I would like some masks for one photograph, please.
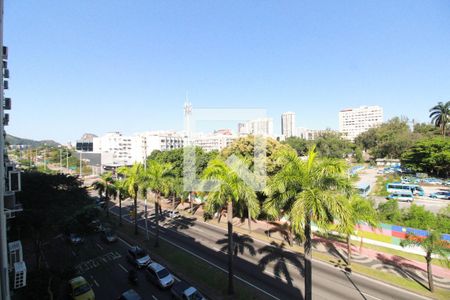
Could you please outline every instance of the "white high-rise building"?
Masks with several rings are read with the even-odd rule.
[[[271,118],[261,118],[257,119],[251,120],[244,122],[246,123],[239,123],[238,126],[238,135],[246,135],[250,134],[254,135],[271,136],[273,135],[273,119]]]
[[[286,112],[281,115],[281,134],[286,137],[291,137],[295,135],[296,125],[296,116],[294,112]]]
[[[358,135],[366,131],[371,128],[376,127],[383,123],[383,108],[379,106],[362,106],[358,108],[352,108],[344,109],[339,112],[339,130],[343,135],[343,137],[353,141]]]

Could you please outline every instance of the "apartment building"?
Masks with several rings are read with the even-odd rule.
[[[358,135],[366,131],[371,128],[378,126],[383,123],[383,108],[379,106],[362,106],[357,108],[350,108],[344,109],[339,112],[339,132],[343,134],[343,137],[353,141]]]
[[[294,112],[286,112],[281,115],[281,134],[285,137],[291,137],[295,135],[296,125],[296,116]]]
[[[219,151],[228,146],[232,144],[238,137],[231,132],[231,130],[227,129],[225,130],[218,130],[211,134],[202,135],[198,135],[193,138],[193,145],[200,147],[205,151],[209,152],[215,150]]]
[[[273,119],[271,118],[257,118],[259,119],[250,120],[243,123],[239,123],[238,126],[238,134],[239,136],[252,134],[251,135],[273,136]]]

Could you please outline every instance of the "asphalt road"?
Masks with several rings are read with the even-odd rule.
[[[264,242],[253,240],[247,240],[241,237],[244,252],[239,254],[234,263],[236,280],[240,280],[264,293],[266,299],[302,299],[303,289],[303,261],[302,257],[285,250],[281,244],[268,245]],[[313,298],[318,299],[405,299],[412,300],[425,298],[406,291],[357,274],[348,274],[339,266],[335,267],[319,261],[313,261]],[[196,221],[192,218],[180,217],[177,222],[170,221],[165,223],[161,231],[161,238],[223,270],[227,270],[227,257],[222,247],[226,245],[222,240],[226,238],[224,229],[201,222]],[[139,226],[144,229],[144,220],[139,220]],[[118,208],[113,208],[114,213],[118,213]],[[149,218],[150,223],[153,216]],[[124,217],[129,220],[128,216]]]
[[[89,281],[94,291],[96,298],[100,300],[107,299],[116,299],[125,291],[131,288],[135,289],[142,298],[146,300],[150,300],[171,299],[169,290],[161,290],[148,281],[145,277],[144,270],[138,270],[138,285],[133,285],[128,282],[128,270],[136,268],[126,261],[126,254],[129,247],[125,241],[119,240],[114,243],[106,243],[100,240],[98,234],[88,236],[83,244],[74,246],[70,245],[72,257],[70,259],[76,263],[76,268],[85,279]]]

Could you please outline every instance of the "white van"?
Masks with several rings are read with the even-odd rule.
[[[389,199],[393,199],[399,201],[413,202],[414,198],[412,192],[404,191],[402,192],[395,192],[391,194],[386,198]]]

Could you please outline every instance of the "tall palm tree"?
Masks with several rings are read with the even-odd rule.
[[[430,109],[430,115],[431,121],[435,126],[440,128],[443,136],[446,136],[446,133],[447,125],[450,121],[450,101],[445,102],[447,103],[440,102],[436,105]]]
[[[114,182],[117,190],[117,195],[119,199],[119,224],[121,227],[122,223],[122,201],[129,197],[128,191],[126,186],[125,185],[123,180],[118,180]]]
[[[129,195],[133,198],[134,202],[134,214],[135,232],[136,236],[138,234],[137,215],[137,200],[139,189],[143,179],[143,167],[141,163],[136,163],[130,167],[123,167],[119,168],[118,173],[123,175],[125,177],[123,183]]]
[[[254,189],[243,180],[240,176],[238,169],[230,167],[221,158],[215,158],[209,162],[207,167],[204,171],[203,178],[214,182],[203,189],[208,190],[206,200],[205,211],[211,215],[225,207],[227,211],[228,241],[228,294],[234,294],[233,271],[233,254],[234,250],[233,241],[233,226],[232,222],[233,216],[233,205],[252,203],[247,208],[251,211],[251,215],[258,215],[260,210]]]
[[[441,234],[436,231],[430,231],[428,236],[426,238],[422,238],[412,235],[408,235],[406,239],[401,242],[401,247],[414,246],[418,246],[422,248],[426,253],[425,257],[427,264],[427,268],[429,288],[430,292],[434,292],[434,287],[432,271],[432,254],[436,254],[440,258],[444,260],[449,265],[449,261],[448,257],[450,253],[450,244],[446,241],[441,239]]]
[[[314,145],[309,152],[308,159],[304,161],[298,157],[294,150],[285,150],[279,153],[278,163],[284,167],[269,180],[266,190],[268,198],[264,206],[268,213],[274,215],[286,214],[289,218],[293,231],[304,239],[304,247],[305,271],[304,275],[305,285],[305,300],[312,300],[312,247],[311,222],[315,222],[319,228],[327,229],[337,219],[342,220],[348,218],[344,194],[352,189],[347,177],[346,172],[347,168],[344,161],[333,159],[317,159]],[[282,203],[277,203],[277,199],[282,199]]]
[[[105,199],[107,218],[109,218],[109,201],[111,197],[115,198],[117,194],[117,190],[111,173],[107,171],[107,173],[102,174],[99,179],[92,184],[93,188],[98,191],[99,195]]]
[[[350,194],[348,200],[348,209],[349,213],[347,218],[339,221],[337,228],[338,231],[346,235],[347,249],[347,265],[351,268],[351,235],[354,234],[355,227],[359,222],[363,222],[367,223],[370,227],[378,227],[378,222],[377,213],[374,207],[373,208],[373,203],[368,200],[363,198],[359,195],[355,194]]]
[[[148,164],[146,171],[144,173],[144,180],[143,189],[150,189],[155,195],[154,203],[155,205],[155,247],[159,247],[159,222],[160,202],[161,196],[166,195],[170,192],[170,188],[173,176],[173,172],[171,164],[163,163],[154,160],[150,160]]]

